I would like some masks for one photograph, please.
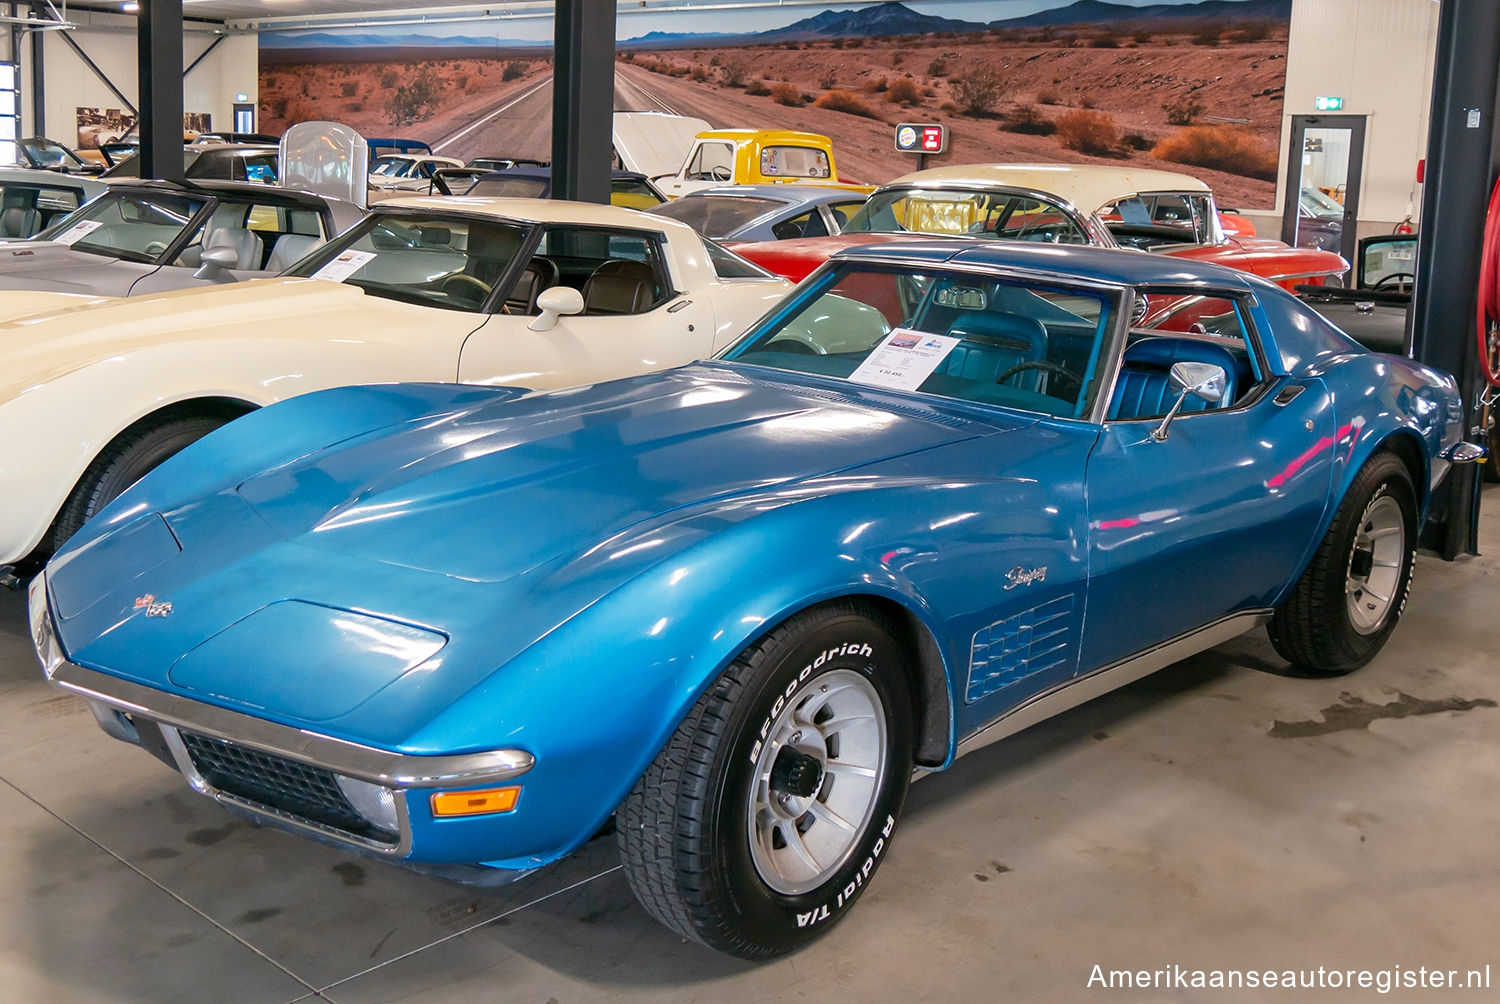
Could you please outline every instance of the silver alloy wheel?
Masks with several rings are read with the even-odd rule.
[[[1373,635],[1385,623],[1399,585],[1405,554],[1405,518],[1400,504],[1391,495],[1381,495],[1370,502],[1361,518],[1350,554],[1346,580],[1346,596],[1351,624],[1360,635]]]
[[[751,856],[759,876],[774,892],[795,896],[817,888],[846,862],[870,822],[886,767],[887,733],[884,705],[874,687],[863,674],[840,668],[816,678],[776,718],[756,760],[747,819]]]

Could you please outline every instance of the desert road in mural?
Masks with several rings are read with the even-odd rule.
[[[466,159],[481,156],[508,156],[548,159],[551,141],[552,81],[550,76],[515,95],[507,95],[473,121],[432,143],[434,153]],[[680,114],[680,110],[648,85],[622,72],[616,74],[614,106],[620,111],[659,111]]]

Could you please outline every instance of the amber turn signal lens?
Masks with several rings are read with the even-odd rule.
[[[521,787],[506,787],[476,791],[435,793],[431,797],[431,807],[434,817],[464,816],[508,812],[516,807]]]

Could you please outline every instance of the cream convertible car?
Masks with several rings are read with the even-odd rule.
[[[237,415],[281,399],[332,386],[399,381],[441,381],[560,388],[673,366],[707,356],[733,339],[791,287],[673,221],[613,207],[533,200],[414,198],[383,203],[366,219],[275,278],[121,300],[36,292],[0,294],[0,566],[17,565],[22,572],[68,538],[90,515],[165,458]]]

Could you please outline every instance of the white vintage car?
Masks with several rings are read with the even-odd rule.
[[[46,556],[96,511],[163,459],[237,415],[284,398],[333,386],[400,381],[441,381],[557,388],[637,374],[705,357],[733,340],[791,287],[705,239],[682,223],[623,209],[567,202],[463,198],[409,198],[382,204],[368,217],[276,278],[124,299],[37,292],[0,292],[0,567]]]

